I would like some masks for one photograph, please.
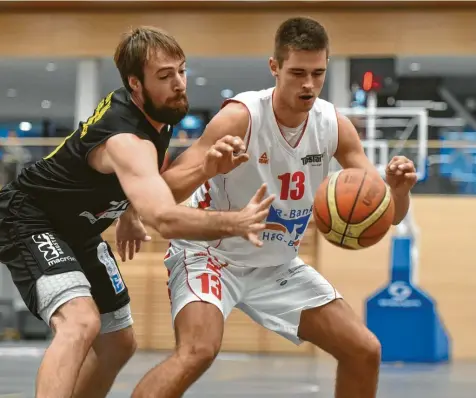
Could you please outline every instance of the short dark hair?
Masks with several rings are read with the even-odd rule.
[[[131,92],[131,88],[128,82],[128,77],[132,75],[135,76],[142,82],[144,77],[144,66],[152,50],[161,50],[171,57],[178,59],[185,59],[184,52],[174,37],[166,32],[154,27],[142,26],[124,34],[115,51],[114,59],[116,66],[119,71],[122,81],[127,90]]]
[[[283,61],[287,58],[289,50],[306,51],[314,51],[325,50],[329,54],[329,39],[325,28],[319,23],[313,19],[304,17],[295,17],[284,21],[279,27],[275,36],[275,43],[274,56],[281,68]]]

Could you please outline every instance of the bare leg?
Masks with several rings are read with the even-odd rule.
[[[93,342],[100,330],[100,319],[95,303],[91,297],[80,297],[71,300],[60,307],[51,318],[50,324],[55,333],[54,337],[44,356],[38,373],[36,387],[36,398],[70,398],[72,394],[82,365]]]
[[[192,302],[184,307],[177,315],[175,321],[176,345],[175,352],[166,360],[151,370],[144,376],[135,389],[132,398],[180,398],[190,386],[210,367],[219,351],[223,335],[224,321],[221,311],[212,304],[201,302]]]
[[[303,311],[299,328],[299,335],[301,339],[312,343],[334,356],[338,362],[335,398],[376,398],[377,391],[381,352],[380,344],[376,337],[371,333],[344,300],[338,299],[324,306]]]
[[[111,388],[116,377],[122,368],[132,356],[136,348],[136,344],[132,326],[115,332],[99,335],[94,342],[81,369],[78,380],[75,387],[73,397],[76,398],[104,398]]]

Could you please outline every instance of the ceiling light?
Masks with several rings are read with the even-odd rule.
[[[46,67],[46,71],[51,72],[56,71],[57,69],[57,67],[55,63],[51,62],[47,63]]]
[[[32,124],[28,122],[21,122],[19,125],[20,130],[23,131],[30,131],[32,128]]]
[[[414,62],[410,64],[410,70],[414,72],[416,72],[420,70],[421,68],[421,64],[419,63]]]
[[[41,107],[44,109],[49,109],[51,106],[51,101],[47,100],[43,100],[41,103]]]
[[[197,77],[195,80],[196,85],[199,86],[205,86],[207,83],[207,79],[204,77]]]
[[[221,96],[226,99],[229,98],[233,97],[234,93],[232,90],[228,89],[225,89],[221,91]]]

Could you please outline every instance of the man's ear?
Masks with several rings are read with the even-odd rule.
[[[279,66],[278,61],[272,57],[270,57],[269,60],[269,66],[271,73],[274,77],[276,77],[278,76]]]
[[[142,85],[139,79],[135,76],[130,76],[129,75],[128,80],[129,85],[133,91],[137,91],[140,90]]]

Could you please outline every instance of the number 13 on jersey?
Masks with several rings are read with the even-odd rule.
[[[281,181],[281,185],[280,200],[300,200],[304,196],[305,190],[305,175],[302,171],[298,171],[293,173],[287,173],[277,176]]]

